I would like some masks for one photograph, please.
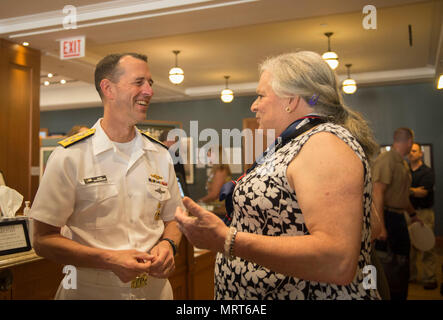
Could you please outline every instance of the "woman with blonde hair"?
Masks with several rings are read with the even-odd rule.
[[[206,186],[207,193],[205,196],[198,200],[200,202],[209,203],[217,207],[223,205],[223,202],[219,200],[220,190],[224,184],[232,179],[229,164],[224,163],[224,159],[223,155],[224,153],[223,149],[221,145],[219,145],[217,151],[216,149],[214,153],[210,148],[207,154],[212,161],[212,167],[210,170]]]
[[[218,252],[215,270],[215,299],[380,299],[377,289],[368,284],[366,266],[371,265],[370,218],[372,188],[369,161],[378,149],[370,129],[361,115],[344,105],[335,74],[316,52],[302,51],[269,58],[260,67],[260,79],[257,90],[257,97],[251,107],[262,130],[275,130],[276,140],[235,186],[232,191],[233,212],[230,227],[226,226],[210,212],[203,209],[186,197],[183,202],[193,217],[188,216],[181,208],[176,210],[176,219],[187,238],[196,246]]]

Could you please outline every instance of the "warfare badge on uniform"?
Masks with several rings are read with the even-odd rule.
[[[143,287],[147,285],[148,277],[149,276],[145,273],[144,273],[141,275],[136,277],[136,279],[132,280],[131,283],[131,288],[139,288]]]

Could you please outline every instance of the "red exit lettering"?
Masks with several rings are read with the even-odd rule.
[[[78,40],[74,40],[64,41],[63,44],[63,55],[66,57],[70,57],[80,55],[81,49],[81,41],[79,38]]]

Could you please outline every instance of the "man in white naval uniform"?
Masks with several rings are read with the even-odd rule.
[[[34,248],[37,254],[58,263],[74,266],[77,272],[76,286],[65,288],[62,280],[55,299],[173,299],[172,290],[168,278],[175,269],[174,256],[181,238],[181,234],[174,220],[176,207],[182,204],[172,161],[166,147],[144,133],[139,132],[135,125],[144,120],[153,91],[153,83],[146,56],[129,53],[118,55],[108,55],[98,63],[95,72],[95,84],[104,104],[104,116],[89,130],[68,138],[60,142],[61,146],[52,153],[31,210],[31,216],[34,220]],[[72,240],[60,235],[60,228],[66,225],[72,231]]]

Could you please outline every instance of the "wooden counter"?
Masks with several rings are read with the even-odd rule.
[[[37,256],[33,249],[26,252],[0,256],[0,300],[21,299],[44,300],[49,299],[53,299],[60,282],[64,276],[62,272],[63,266],[54,263],[41,257]],[[205,250],[194,250],[193,246],[183,237],[176,258],[176,268],[173,274],[169,279],[174,293],[174,299],[179,300],[212,300],[214,291],[214,270],[215,254]]]
[[[21,300],[25,299],[40,300],[53,299],[59,284],[63,276],[62,270],[63,266],[56,264],[36,255],[33,249],[30,251],[2,256],[0,256],[0,299],[5,300],[13,299]]]
[[[200,250],[196,249],[188,242],[186,238],[183,238],[180,244],[179,250],[176,259],[176,269],[172,276],[169,278],[174,294],[174,300],[212,300],[214,297],[214,274],[215,254],[207,250]]]

